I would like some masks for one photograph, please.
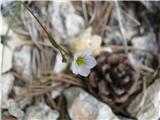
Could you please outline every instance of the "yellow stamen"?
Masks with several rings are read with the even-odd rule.
[[[80,65],[85,63],[85,61],[84,57],[78,57],[76,61],[77,64]]]

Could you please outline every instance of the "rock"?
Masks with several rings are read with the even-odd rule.
[[[83,18],[78,15],[74,13],[75,14],[72,13],[67,15],[66,16],[66,21],[65,19],[66,27],[67,31],[66,31],[68,35],[69,39],[70,38],[74,37],[80,33],[83,28],[84,30],[84,23]]]
[[[33,98],[29,97],[25,97],[17,101],[17,103],[21,109],[22,109],[28,105],[31,104],[31,99]],[[14,86],[14,92],[16,96],[19,96],[27,92],[27,89],[17,86]]]
[[[118,30],[111,27],[108,27],[108,29],[105,33],[106,38],[105,36],[104,41],[104,42],[107,46],[108,44],[115,45],[122,45],[123,43],[122,37],[119,28]]]
[[[47,74],[49,73],[53,73],[53,71],[55,63],[56,53],[53,48],[45,48],[45,50],[43,51],[36,47],[33,47],[32,52],[32,61],[31,65],[32,75],[33,79],[38,80],[36,79],[41,79],[42,76],[47,73]],[[35,80],[34,82],[36,82]]]
[[[146,6],[145,7],[151,12],[154,12],[158,10],[156,9],[160,9],[159,2],[160,1],[141,1],[142,4]]]
[[[60,95],[61,95],[63,90],[67,87],[69,86],[69,84],[65,84],[60,82],[52,82],[52,85],[50,85],[54,88],[51,93],[52,99],[54,99]]]
[[[1,58],[0,59],[0,63],[2,63],[2,58],[3,58],[3,69],[2,70],[0,69],[1,74],[2,73],[4,73],[11,69],[12,65],[12,61],[13,53],[9,48],[0,43],[0,54]],[[3,46],[4,48],[4,56],[2,51],[3,50]],[[2,64],[0,64],[0,68],[1,68],[2,68],[1,66]]]
[[[139,94],[130,105],[129,104],[128,110],[132,115],[137,117],[138,119],[139,120],[158,120],[158,119],[160,116],[160,79],[157,79],[154,83],[145,90],[144,95],[142,94],[144,93]],[[142,96],[146,98],[142,99]]]
[[[120,120],[136,120],[134,119],[128,118],[120,116],[118,116]]]
[[[29,44],[33,44],[33,42],[29,39],[27,39],[21,35],[19,35],[15,33],[14,33],[10,35],[9,38],[10,39],[7,39],[6,44],[12,51],[17,50],[15,49],[23,45]]]
[[[67,66],[67,63],[62,62],[62,57],[60,53],[58,53],[56,57],[55,63],[54,70],[55,73],[59,73],[63,71]]]
[[[68,112],[69,114],[71,119],[74,120],[106,120],[119,120],[118,117],[115,116],[111,109],[105,104],[100,102],[95,98],[87,93],[82,89],[77,87],[72,87],[68,89],[64,93],[67,100],[68,110]]]
[[[1,25],[3,25],[3,30],[1,27],[0,31],[0,35],[5,35],[8,28],[8,26],[5,20],[2,15],[2,12],[0,12],[0,17]],[[9,34],[13,31],[9,31],[8,35],[11,35]],[[2,4],[1,3],[1,5],[2,5]]]
[[[84,21],[82,17],[77,14],[71,2],[70,1],[60,2],[53,1],[49,6],[48,12],[51,17],[51,23],[53,27],[56,32],[55,37],[60,40],[62,40],[61,42],[65,43],[66,44],[70,42],[70,39],[74,37],[80,33],[84,28]]]
[[[26,46],[23,46],[17,49],[14,54],[13,61],[13,69],[17,72],[22,75],[22,79],[26,80],[30,80],[29,79],[31,75],[30,65],[31,63],[31,51],[32,47],[28,45],[24,45]]]
[[[2,102],[1,100],[2,106],[2,108],[7,108],[7,104],[8,96],[12,89],[14,83],[14,79],[15,79],[13,75],[11,73],[7,73],[7,74],[2,75],[1,79],[1,83],[0,83],[2,87],[1,86],[2,100],[1,98]]]
[[[120,11],[121,20],[123,28],[122,28],[124,32],[128,34],[124,34],[124,36],[122,37],[121,31],[120,28],[118,19],[117,15],[117,11],[116,8],[118,7],[116,7],[112,10],[112,14],[111,16],[108,24],[105,31],[105,35],[104,42],[107,46],[108,44],[117,45],[123,45],[123,41],[123,37],[125,38],[125,40],[129,41],[131,38],[138,34],[138,30],[137,28],[140,24],[135,18],[135,16],[133,12],[128,8],[128,10],[126,11],[122,10],[121,8],[119,9]]]
[[[24,112],[20,109],[18,105],[13,99],[9,99],[7,102],[7,104],[8,112],[19,120],[23,120],[24,114]]]
[[[131,40],[134,47],[146,50],[152,53],[157,54],[158,50],[157,41],[156,43],[156,38],[155,34],[151,31],[150,33],[146,34],[142,35],[144,36],[139,36],[134,38]]]
[[[153,32],[149,32],[151,33],[145,34],[142,36],[137,37],[133,38],[131,42],[132,42],[133,46],[134,47],[138,49],[142,49],[152,53],[153,54],[157,54],[158,50],[158,47],[156,41],[155,34]],[[149,67],[154,68],[156,65],[155,59],[153,55],[149,54],[146,55],[146,53],[141,51],[136,51],[132,53],[129,53],[129,58],[131,62],[136,69],[139,69],[141,64],[142,64],[143,61],[143,65],[144,64]],[[144,59],[144,61],[141,60]]]
[[[30,107],[28,108],[27,109],[27,110],[24,120],[57,120],[59,116],[59,113],[55,110],[50,109],[49,106],[48,106],[45,104],[41,102],[41,103],[38,104]]]

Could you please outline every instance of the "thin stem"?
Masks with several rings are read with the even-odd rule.
[[[57,49],[59,50],[62,55],[62,56],[65,60],[64,56],[61,51],[62,51],[67,55],[70,57],[72,57],[72,55],[58,44],[54,39],[44,27],[39,20],[30,9],[31,8],[28,8],[22,1],[21,4],[23,4],[26,9],[30,12],[40,25],[44,31],[45,31],[48,37],[48,38],[53,46]]]

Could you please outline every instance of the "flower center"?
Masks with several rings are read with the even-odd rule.
[[[84,57],[78,57],[76,61],[77,64],[80,65],[85,63],[85,61]]]

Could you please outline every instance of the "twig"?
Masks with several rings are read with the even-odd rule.
[[[55,76],[49,76],[45,79],[56,81],[60,81],[73,85],[79,86],[83,86],[83,85],[80,81],[76,80],[76,81],[72,79],[67,79],[60,75],[58,76],[53,77]]]
[[[48,103],[49,101],[51,105],[54,109],[58,110],[58,108],[54,100],[53,101],[49,93],[47,92],[46,94],[48,98]]]
[[[86,25],[88,25],[88,18],[86,6],[86,2],[81,2],[82,4],[83,14],[85,21]]]
[[[28,91],[20,95],[15,97],[16,102],[17,101],[25,97],[34,96],[42,95],[45,94],[53,89],[53,87],[45,86],[35,86],[37,87],[41,87],[37,90],[33,88],[32,89],[28,89]]]
[[[61,75],[65,77],[63,78],[65,78],[72,81],[76,81],[76,83],[78,83],[80,87],[85,87],[83,83],[82,84],[82,80],[76,78],[76,77],[69,75],[61,73],[63,74]]]
[[[142,64],[140,64],[140,68],[147,71],[151,73],[154,73],[154,69],[148,67]]]
[[[61,109],[63,102],[63,94],[61,94],[59,99],[58,102],[57,106],[58,110],[62,110]]]
[[[124,49],[124,47],[119,45],[106,45],[106,46],[101,48],[102,50],[101,51],[105,50],[107,48],[111,48],[113,52],[115,52],[120,51]],[[146,50],[146,49],[139,48],[131,46],[128,46],[128,52],[129,50],[132,51],[141,51],[149,54],[153,54],[151,52]]]
[[[19,96],[16,97],[15,100],[19,100],[23,98],[24,97],[34,96],[41,95],[45,94],[53,89],[55,87],[52,87],[44,85],[40,85],[38,86],[34,86],[28,87],[28,91]],[[84,87],[81,81],[76,79],[76,78],[73,77],[68,75],[62,74],[61,75],[53,76],[54,75],[45,77],[43,78],[47,80],[47,82],[50,80],[56,81],[60,81],[70,84],[82,87]],[[44,84],[44,82],[41,83]]]
[[[122,18],[120,11],[119,4],[117,0],[115,0],[116,10],[119,24],[120,29],[122,36],[123,41],[125,50],[125,52],[128,56],[128,49],[127,42],[125,36],[125,30],[123,29]]]
[[[123,9],[120,8],[123,13],[130,19],[133,21],[139,26],[141,25],[139,21],[134,18],[126,13]]]
[[[102,28],[103,26],[103,30],[105,25],[106,27],[107,22],[108,24],[109,17],[111,13],[111,11],[113,7],[113,2],[110,2],[106,4],[102,7],[102,12],[101,10],[102,13],[100,17],[101,17],[101,18],[96,25],[95,29],[96,27],[96,30],[93,30],[96,32],[100,30],[100,28]]]
[[[98,7],[97,2],[95,2],[94,12],[92,14],[90,19],[89,20],[89,26],[92,24],[95,19],[95,18],[97,14],[97,8],[98,10],[97,5]]]
[[[145,79],[143,79],[143,89],[140,103],[139,103],[138,107],[133,110],[133,113],[136,113],[141,110],[142,106],[144,105],[147,93],[146,88],[147,88],[147,84]]]
[[[62,73],[60,74],[56,75],[58,74],[52,74],[48,76],[44,76],[41,80],[41,81],[42,84],[46,84],[52,81],[56,81],[57,83],[57,81],[67,83],[72,85],[81,86],[79,87],[84,87],[83,82],[82,84],[81,80],[78,79],[73,76],[72,76],[68,74],[67,75]]]

